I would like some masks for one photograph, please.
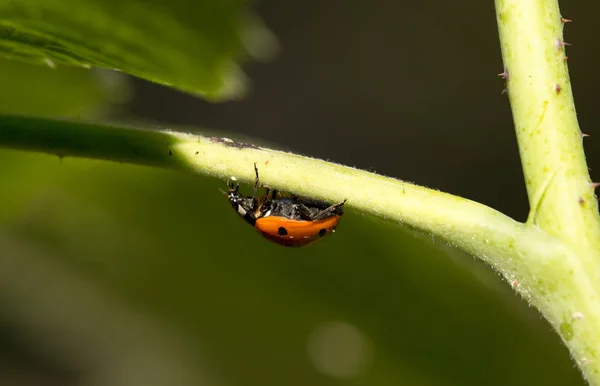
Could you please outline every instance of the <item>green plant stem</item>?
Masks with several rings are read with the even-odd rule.
[[[596,321],[599,313],[600,253],[600,220],[597,202],[586,164],[581,134],[576,117],[563,40],[563,24],[557,0],[495,0],[503,59],[507,75],[507,85],[531,209],[527,225],[540,228],[563,242],[572,252],[571,268],[563,273],[565,281],[575,268],[584,274],[572,284],[581,288],[565,288],[573,293],[584,288],[593,305],[587,314],[572,307],[573,312],[561,316],[554,311],[546,315],[562,337],[588,381],[595,385],[600,384],[599,366],[597,357],[600,346],[600,325]],[[560,291],[551,291],[547,299],[553,309],[566,302],[573,301]],[[589,316],[593,311],[594,327],[581,322]]]
[[[253,162],[257,163],[263,182],[273,188],[331,201],[348,200],[348,206],[431,233],[478,256],[489,259],[491,264],[501,269],[506,265],[500,255],[513,253],[515,241],[525,229],[525,226],[490,208],[469,200],[405,182],[344,166],[265,148],[245,147],[239,143],[217,138],[211,138],[168,131],[152,131],[47,119],[0,115],[0,147],[48,153],[64,157],[83,157],[161,167],[201,173],[221,178],[223,182],[232,176],[249,182],[254,180]],[[533,230],[527,230],[541,237],[543,233]]]
[[[254,179],[253,162],[257,163],[264,183],[274,188],[323,199],[333,202],[346,198],[351,209],[383,217],[433,235],[487,262],[504,276],[514,289],[544,314],[568,344],[580,364],[589,361],[588,368],[597,371],[596,363],[591,361],[595,346],[586,345],[586,339],[593,344],[599,341],[600,316],[596,293],[583,266],[579,264],[577,254],[562,241],[535,226],[519,223],[488,207],[469,200],[394,179],[326,162],[268,149],[251,147],[222,138],[210,138],[167,131],[152,131],[26,117],[0,116],[0,146],[16,149],[49,153],[63,157],[76,156],[162,167],[211,175],[225,179],[232,176],[249,182]]]
[[[532,212],[529,220],[550,233],[576,244],[586,243],[596,251],[600,250],[600,222],[597,203],[591,183],[584,154],[582,137],[577,120],[563,43],[561,15],[556,0],[496,0],[496,8],[504,63],[508,73],[507,84]]]

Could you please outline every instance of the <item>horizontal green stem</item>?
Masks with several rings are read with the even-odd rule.
[[[198,136],[169,131],[154,131],[84,123],[15,116],[0,116],[0,146],[11,148],[55,154],[61,157],[82,157],[191,171],[226,179],[232,177],[252,182],[254,176],[253,163],[257,162],[263,182],[281,190],[333,201],[348,199],[348,204],[364,212],[395,220],[423,231],[430,232],[477,255],[487,249],[488,241],[502,235],[514,237],[523,229],[523,225],[488,207],[469,200],[387,177],[319,160],[236,142],[223,138]],[[458,232],[462,232],[469,237],[456,237]]]
[[[154,131],[26,117],[0,116],[0,147],[49,153],[64,157],[83,157],[161,167],[204,174],[225,179],[233,177],[250,182],[254,177],[253,163],[257,163],[263,183],[274,188],[330,201],[348,200],[347,204],[351,209],[388,219],[435,236],[485,261],[501,273],[518,292],[541,311],[560,334],[580,361],[589,358],[591,367],[595,348],[586,343],[585,339],[595,342],[600,341],[600,309],[595,291],[571,249],[554,237],[536,227],[517,222],[491,208],[469,200],[391,178],[319,160],[232,141],[226,138],[206,137],[169,131]]]

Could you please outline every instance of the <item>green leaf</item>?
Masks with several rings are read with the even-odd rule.
[[[28,115],[43,115],[59,117],[92,117],[98,115],[108,104],[121,102],[130,95],[127,78],[121,74],[102,71],[91,71],[80,68],[68,68],[63,66],[53,69],[43,66],[20,62],[0,59],[0,113],[8,113]]]
[[[159,0],[139,0],[127,1],[105,0],[62,0],[58,1],[36,0],[22,0],[16,1],[0,0],[0,55],[6,58],[24,60],[53,67],[62,64],[86,67],[97,66],[121,71],[187,92],[218,100],[239,95],[244,88],[244,78],[236,64],[246,55],[247,50],[254,50],[256,46],[250,46],[251,37],[264,32],[256,18],[250,18],[244,0],[209,0],[197,1],[175,0],[167,2]]]

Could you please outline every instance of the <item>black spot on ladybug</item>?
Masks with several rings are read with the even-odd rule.
[[[320,236],[318,237],[323,237],[327,234],[327,230],[325,229],[321,229],[318,234]]]
[[[288,233],[287,229],[283,227],[279,227],[278,230],[278,235],[283,236],[287,235]]]
[[[173,151],[169,150],[169,155],[172,156],[172,152]]]
[[[215,137],[211,137],[210,139],[212,142],[221,144],[230,147],[241,149],[249,148],[254,149],[260,149],[258,146],[251,144],[241,142],[237,142],[225,137],[221,138]]]

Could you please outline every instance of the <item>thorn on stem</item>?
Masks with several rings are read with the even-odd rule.
[[[561,17],[561,21],[564,25],[564,23],[568,23],[572,22],[572,20]]]
[[[508,89],[506,88],[504,88],[501,92],[500,96],[501,95],[503,95],[508,93]]]
[[[592,188],[595,189],[600,186],[600,182],[595,182],[591,183]]]
[[[590,135],[585,133],[581,133],[581,136],[585,138],[586,137],[590,137]]]
[[[563,41],[559,39],[558,38],[555,42],[556,47],[560,50],[564,48],[565,46],[569,46],[572,44]]]
[[[498,76],[505,80],[508,80],[508,75],[509,77],[508,71],[507,69],[503,69],[505,70],[501,73],[497,74],[497,76]]]

